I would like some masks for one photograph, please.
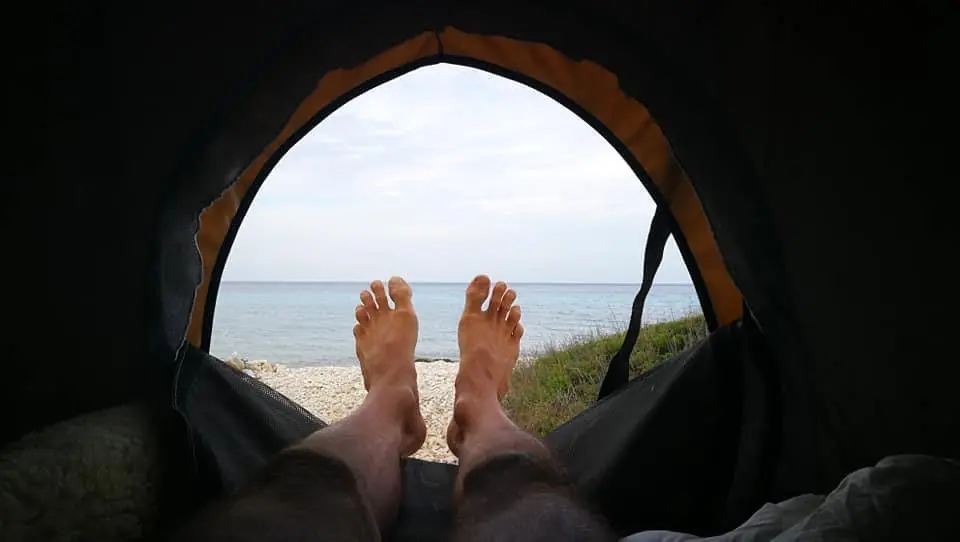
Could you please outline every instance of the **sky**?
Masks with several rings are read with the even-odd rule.
[[[462,282],[481,272],[512,282],[639,283],[641,275],[643,246],[655,204],[633,172],[612,146],[577,116],[547,96],[511,80],[467,67],[439,65],[421,68],[368,91],[332,113],[289,150],[266,179],[243,221],[224,270],[225,281],[367,281],[399,274],[414,282]],[[656,283],[690,283],[690,278],[674,242],[670,241]]]

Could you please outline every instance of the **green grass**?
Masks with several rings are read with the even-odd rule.
[[[517,367],[512,378],[510,391],[504,399],[504,407],[518,426],[541,437],[583,410],[594,401],[608,361],[619,348],[623,340],[623,333],[608,335],[595,334],[575,339],[560,347],[551,348],[532,360]],[[649,325],[642,329],[630,360],[631,378],[655,366],[707,336],[705,321],[699,314],[668,322]]]

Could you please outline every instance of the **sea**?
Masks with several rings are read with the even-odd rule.
[[[225,282],[220,285],[214,318],[211,353],[221,358],[235,356],[250,360],[266,360],[292,366],[330,365],[348,366],[356,365],[352,332],[355,308],[359,301],[359,293],[368,284],[346,282]],[[627,326],[633,299],[640,285],[634,284],[511,283],[518,295],[525,331],[521,347],[523,355],[532,355],[581,337],[624,330]],[[416,356],[433,360],[457,360],[456,326],[463,306],[465,285],[448,283],[412,283],[415,305],[420,319],[420,334]],[[655,284],[649,294],[643,320],[648,323],[673,319],[700,312],[700,305],[693,286],[685,284]]]

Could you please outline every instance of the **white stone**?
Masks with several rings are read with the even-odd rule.
[[[366,394],[359,367],[334,367],[324,366],[291,368],[280,365],[274,371],[257,373],[261,380],[328,423],[333,423],[345,417],[361,403]],[[455,463],[456,459],[447,448],[445,437],[446,429],[452,415],[455,377],[459,368],[459,363],[417,363],[418,383],[422,411],[427,427],[427,439],[415,458]]]

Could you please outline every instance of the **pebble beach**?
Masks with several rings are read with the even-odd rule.
[[[329,423],[335,422],[345,417],[361,403],[366,395],[359,367],[327,366],[297,367],[264,364],[251,370],[251,374],[302,406],[321,419]],[[453,411],[454,383],[459,366],[457,362],[435,361],[417,363],[418,381],[421,409],[427,428],[427,438],[422,448],[412,457],[428,460],[455,463],[457,459],[450,453],[445,441],[446,429]]]

